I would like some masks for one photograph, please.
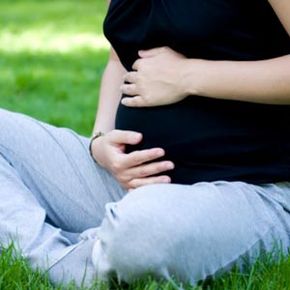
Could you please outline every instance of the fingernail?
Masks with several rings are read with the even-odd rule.
[[[171,182],[171,181],[170,177],[165,177],[164,176],[163,181],[167,183]]]
[[[135,136],[136,141],[137,140],[140,140],[142,138],[142,134],[141,133],[137,133]]]
[[[167,168],[170,169],[174,169],[174,164],[170,162],[170,163],[167,164]]]
[[[121,104],[127,106],[127,100],[125,98],[121,100]]]

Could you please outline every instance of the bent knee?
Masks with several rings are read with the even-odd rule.
[[[194,268],[193,264],[202,262],[200,258],[194,257],[204,244],[206,248],[209,243],[204,243],[206,232],[201,230],[202,225],[194,224],[182,208],[179,208],[174,194],[170,194],[170,192],[179,191],[182,187],[173,185],[169,186],[159,185],[151,185],[138,188],[127,195],[122,201],[115,203],[107,204],[106,211],[106,216],[98,233],[103,260],[100,272],[109,272],[112,270],[116,272],[118,276],[127,281],[145,274],[150,273],[158,277],[163,277],[167,278],[172,275],[183,281],[187,281],[191,278],[188,269]]]
[[[0,144],[3,147],[7,147],[9,148],[11,144],[15,144],[20,141],[19,140],[18,135],[21,135],[23,132],[23,121],[21,117],[23,115],[15,113],[14,113],[7,110],[3,109],[0,108]]]
[[[251,243],[257,232],[255,226],[248,227],[249,223],[254,221],[246,216],[242,218],[238,210],[232,208],[236,201],[244,200],[236,197],[231,193],[218,191],[215,187],[209,184],[200,184],[196,186],[189,186],[169,184],[167,185],[153,185],[141,187],[129,193],[124,199],[117,203],[107,205],[106,217],[99,231],[99,236],[106,261],[105,265],[109,265],[125,279],[130,279],[131,275],[135,277],[143,273],[152,272],[158,275],[165,275],[169,273],[184,281],[193,280],[204,277],[203,270],[211,268],[212,257],[217,257],[219,261],[224,261],[226,257],[230,257]],[[208,272],[215,272],[213,268]]]

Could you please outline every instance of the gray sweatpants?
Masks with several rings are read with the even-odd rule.
[[[290,183],[265,184],[260,186],[239,182],[218,181],[214,182],[202,182],[191,185],[167,184],[160,184],[144,186],[130,192],[124,191],[110,173],[96,164],[91,158],[88,151],[89,140],[78,135],[69,129],[53,127],[23,115],[0,109],[0,242],[5,246],[13,240],[32,265],[44,269],[48,269],[51,279],[55,282],[66,282],[73,278],[79,285],[83,280],[88,284],[96,277],[104,279],[111,273],[116,273],[121,280],[130,281],[148,272],[167,279],[173,278],[193,283],[208,276],[227,270],[234,264],[242,265],[244,258],[253,262],[262,250],[271,251],[274,243],[282,244],[285,254],[290,244]]]

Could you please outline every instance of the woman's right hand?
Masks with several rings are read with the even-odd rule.
[[[135,145],[139,143],[142,139],[142,134],[134,131],[113,130],[94,140],[92,144],[92,153],[96,162],[111,172],[124,189],[130,190],[146,184],[161,183],[171,183],[170,177],[166,175],[152,176],[174,168],[173,162],[169,161],[153,161],[156,159],[162,157],[165,153],[162,148],[155,148],[136,151],[126,154],[125,149],[126,144]]]

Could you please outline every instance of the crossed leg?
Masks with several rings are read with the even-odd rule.
[[[174,277],[179,281],[194,284],[201,280],[230,269],[234,264],[242,268],[245,261],[252,263],[258,257],[261,252],[271,252],[277,244],[281,244],[285,255],[290,244],[290,184],[284,184],[280,186],[272,184],[257,186],[241,182],[235,182],[218,181],[216,182],[201,182],[193,185],[161,184],[144,186],[130,192],[120,201],[109,206],[102,226],[98,228],[97,234],[100,240],[95,244],[93,257],[99,278],[104,279],[112,272],[116,273],[120,279],[129,282],[149,272],[155,276],[170,279]],[[284,195],[288,197],[288,204],[285,203]]]
[[[5,110],[0,110],[0,236],[1,245],[6,246],[13,240],[18,247],[27,258],[33,267],[39,267],[43,269],[50,269],[50,275],[53,281],[58,282],[73,279],[80,284],[85,272],[87,284],[95,277],[95,271],[91,261],[91,253],[94,240],[93,235],[84,234],[79,238],[79,234],[89,229],[93,229],[99,226],[103,218],[105,210],[105,204],[121,199],[125,193],[116,180],[105,170],[93,162],[88,151],[88,139],[79,136],[70,130],[51,126],[24,115],[10,112]]]
[[[102,279],[107,278],[111,272],[115,272],[119,278],[129,282],[148,272],[169,279],[174,276],[178,280],[194,284],[199,280],[228,269],[235,264],[241,264],[245,257],[251,261],[255,260],[261,251],[270,251],[276,241],[281,241],[285,254],[289,246],[290,218],[290,187],[287,183],[282,186],[272,184],[257,186],[240,182],[203,182],[192,185],[160,184],[141,187],[127,194],[110,174],[91,160],[88,150],[88,140],[67,129],[54,127],[23,115],[0,110],[0,241],[4,246],[14,240],[32,266],[47,269],[53,282],[66,282],[73,278],[79,285],[84,281],[88,284],[97,276]]]

